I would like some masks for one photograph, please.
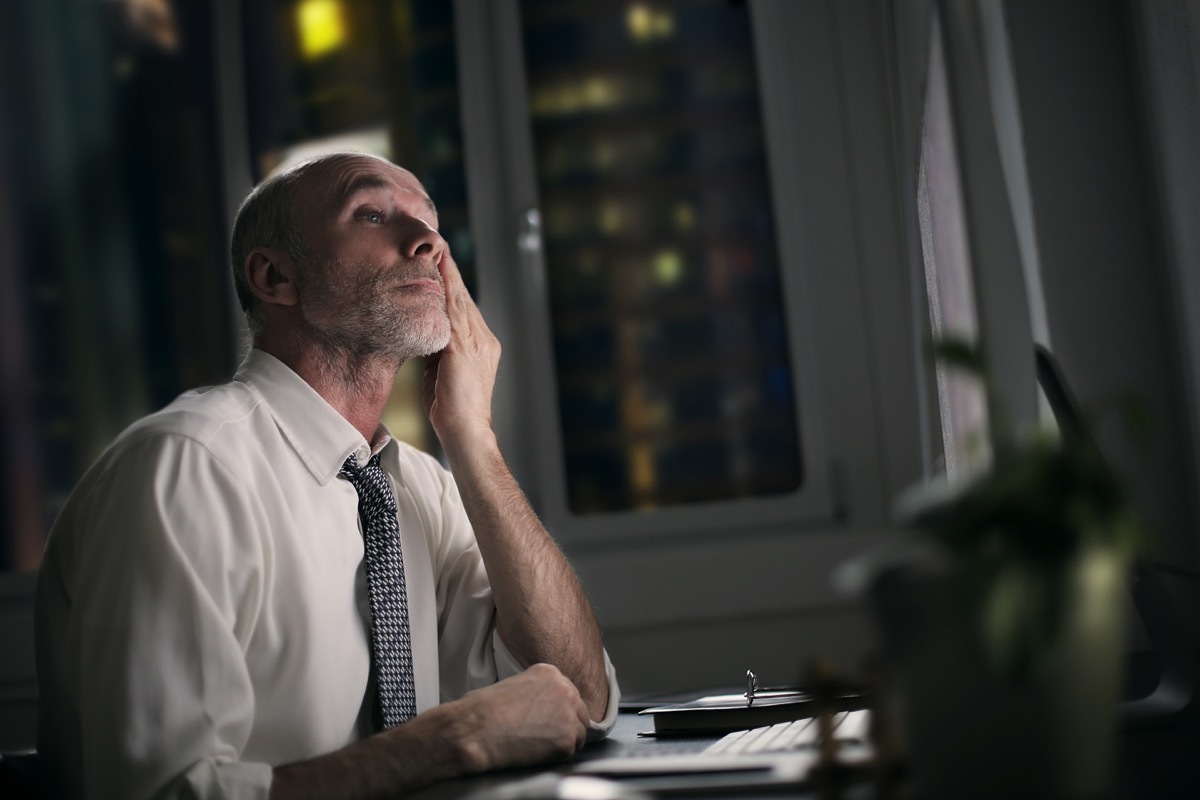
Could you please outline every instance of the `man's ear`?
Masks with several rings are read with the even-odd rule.
[[[294,264],[290,258],[279,249],[270,247],[257,247],[252,250],[247,257],[244,267],[249,288],[262,303],[292,306],[298,302],[298,293],[294,277],[295,271]]]

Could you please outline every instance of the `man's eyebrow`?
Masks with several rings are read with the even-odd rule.
[[[385,188],[392,185],[390,181],[382,175],[377,173],[368,173],[357,176],[346,185],[340,196],[340,204],[345,205],[359,192],[372,189]],[[431,198],[426,195],[422,195],[426,205],[433,215],[437,217],[438,212]]]

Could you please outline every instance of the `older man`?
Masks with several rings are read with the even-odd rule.
[[[500,348],[471,299],[437,227],[436,210],[416,177],[384,160],[354,153],[318,158],[264,181],[242,204],[233,235],[233,275],[255,345],[230,384],[189,393],[123,432],[82,480],[52,530],[38,586],[39,748],[70,797],[388,797],[450,776],[563,758],[614,723],[618,688],[590,607],[568,564],[527,503],[504,461],[491,425],[491,401]],[[450,465],[449,474],[436,461],[392,439],[380,419],[397,370],[407,359],[427,355],[423,403]]]

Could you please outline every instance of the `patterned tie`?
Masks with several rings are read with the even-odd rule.
[[[387,476],[380,466],[378,453],[360,470],[353,453],[347,459],[339,473],[353,484],[359,496],[359,515],[363,529],[369,601],[372,619],[371,632],[380,706],[384,729],[396,726],[415,716],[415,693],[406,591],[395,499]]]

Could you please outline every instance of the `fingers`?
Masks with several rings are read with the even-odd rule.
[[[471,694],[468,698],[481,702],[483,722],[474,729],[493,766],[513,766],[564,760],[580,749],[586,742],[589,721],[586,707],[574,686],[557,668],[547,664],[537,664],[518,675]]]
[[[466,288],[459,269],[448,248],[443,251],[443,255],[438,264],[438,268],[441,273],[448,295],[452,287],[456,292],[460,290],[466,293]]]
[[[438,264],[438,268],[441,274],[446,295],[447,309],[452,316],[452,323],[456,316],[460,318],[463,313],[469,313],[469,309],[474,309],[478,312],[455,261],[447,248]]]
[[[574,746],[564,757],[579,750],[586,742],[587,733],[590,723],[590,717],[586,705],[574,684],[555,667],[549,664],[537,664],[526,670],[526,674],[550,684],[551,702],[556,702],[563,713],[562,721],[568,727],[573,727],[575,737]],[[569,715],[574,715],[574,720],[568,723]]]
[[[590,725],[590,720],[585,707],[581,699],[580,706],[582,713],[582,717],[580,721],[580,725],[577,730],[577,734],[575,746],[575,752],[578,752],[587,743],[587,737]]]
[[[447,248],[438,264],[445,291],[447,312],[451,322],[452,338],[464,343],[471,340],[478,340],[480,345],[494,339],[477,305],[470,294],[454,259]]]

